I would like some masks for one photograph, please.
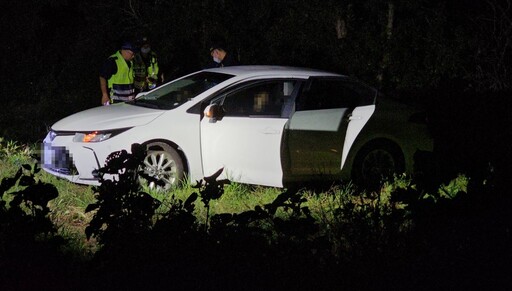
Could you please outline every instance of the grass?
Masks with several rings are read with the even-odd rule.
[[[282,191],[282,189],[270,187],[257,186],[237,183],[232,183],[225,186],[223,195],[218,199],[210,201],[210,215],[225,213],[240,213],[245,211],[254,209],[258,205],[263,205],[272,202]],[[167,213],[173,194],[175,199],[179,199],[185,201],[193,192],[198,192],[190,181],[186,181],[179,187],[174,188],[166,192],[153,191],[147,188],[142,188],[146,192],[163,203],[157,211],[157,213]],[[195,216],[202,222],[206,221],[206,207],[199,198],[196,202],[195,212]]]
[[[84,230],[89,223],[93,216],[93,213],[85,213],[86,206],[95,202],[92,189],[91,187],[74,184],[57,178],[44,172],[41,175],[40,179],[45,182],[50,183],[56,186],[59,192],[59,196],[55,199],[51,201],[49,206],[52,211],[50,214],[50,218],[58,229],[58,234],[69,240],[69,250],[87,257],[96,251],[97,247],[95,239],[89,240],[86,239]]]
[[[96,249],[95,241],[89,241],[85,238],[84,229],[88,224],[92,217],[92,213],[85,213],[85,208],[91,203],[95,201],[91,187],[74,184],[49,174],[41,170],[36,178],[43,182],[52,184],[58,189],[59,195],[56,199],[50,201],[49,206],[51,210],[50,218],[58,230],[58,234],[67,239],[70,252],[83,254],[87,256]],[[38,149],[37,145],[21,145],[15,142],[9,141],[5,141],[0,136],[0,180],[14,175],[23,164],[33,165],[37,162],[33,156],[37,153]],[[17,186],[10,190],[13,192],[21,189]],[[6,200],[11,198],[6,194]]]
[[[340,223],[340,219],[351,219],[365,212],[384,211],[390,207],[389,195],[397,188],[411,187],[410,180],[403,176],[399,176],[391,183],[386,183],[379,193],[359,193],[355,196],[356,190],[351,184],[334,187],[320,194],[309,190],[303,190],[302,194],[306,201],[303,206],[307,206],[311,211],[311,215],[326,232],[332,232],[336,225]],[[35,177],[41,181],[54,185],[58,190],[59,196],[55,199],[50,201],[50,218],[58,230],[58,234],[67,239],[69,249],[87,258],[96,251],[98,247],[94,239],[86,240],[85,230],[93,216],[93,212],[85,213],[86,207],[96,201],[92,187],[75,184],[55,177],[42,171]],[[210,215],[225,213],[239,213],[250,210],[254,210],[256,206],[261,206],[271,203],[284,189],[249,185],[236,183],[232,183],[224,187],[224,193],[220,198],[210,202]],[[13,176],[22,164],[33,164],[37,162],[31,157],[38,149],[34,146],[26,146],[0,139],[0,179]],[[144,188],[143,190],[163,202],[157,213],[165,213],[169,208],[171,197],[185,201],[191,193],[198,192],[189,180],[180,187],[172,189],[168,192],[159,192]],[[459,191],[465,191],[469,179],[462,176],[441,187],[438,194],[443,197],[455,197]],[[196,202],[195,215],[199,222],[206,222],[206,207],[199,198]],[[290,214],[280,208],[278,215],[286,217]],[[339,216],[340,209],[346,212],[346,216]],[[399,204],[391,207],[400,207]]]
[[[265,278],[278,279],[288,288],[310,289],[324,282],[322,290],[332,282],[342,289],[353,290],[401,289],[406,290],[429,289],[431,281],[436,286],[441,282],[449,282],[451,290],[473,278],[472,282],[481,282],[482,289],[490,275],[506,278],[502,266],[510,262],[510,198],[477,186],[476,182],[462,175],[442,185],[431,193],[416,191],[409,177],[399,175],[392,181],[383,184],[379,191],[363,192],[350,184],[334,186],[320,193],[305,189],[290,198],[291,209],[299,204],[301,211],[298,216],[285,207],[280,207],[275,215],[249,216],[245,214],[260,214],[267,210],[248,211],[270,203],[276,204],[276,197],[284,197],[282,189],[233,183],[224,187],[225,193],[218,199],[210,201],[210,215],[240,213],[224,224],[212,218],[207,234],[202,228],[207,220],[205,208],[200,198],[195,201],[195,221],[188,212],[139,235],[135,232],[127,236],[121,236],[110,245],[104,241],[101,249],[94,239],[86,240],[85,230],[93,218],[93,213],[84,213],[87,206],[96,201],[91,187],[74,184],[41,171],[36,176],[37,180],[55,185],[60,195],[49,202],[51,212],[48,216],[58,230],[58,235],[66,239],[64,246],[58,245],[58,252],[40,253],[41,248],[36,246],[28,255],[23,244],[14,252],[3,252],[0,256],[12,253],[6,266],[14,267],[14,277],[10,282],[24,281],[26,276],[40,275],[50,287],[60,282],[67,289],[76,289],[65,284],[76,281],[84,289],[111,289],[112,285],[134,288],[134,283],[160,287],[158,277],[164,277],[189,289],[227,282],[237,285],[260,283],[258,290],[277,289],[266,283]],[[31,148],[4,142],[0,144],[0,180],[11,176],[24,164],[33,164]],[[165,214],[172,203],[171,196],[184,201],[194,192],[199,192],[190,181],[166,193],[142,189],[163,202],[159,212]],[[46,267],[56,273],[57,280],[45,273]],[[395,194],[410,197],[405,200],[395,200]],[[12,277],[10,273],[4,272],[2,279]],[[60,265],[54,263],[53,257],[61,259]],[[70,256],[60,256],[61,248]],[[37,253],[40,261],[32,258]],[[9,191],[17,191],[20,187],[15,187]]]
[[[85,213],[86,207],[96,201],[92,187],[72,183],[66,180],[58,178],[41,170],[36,177],[40,181],[54,185],[58,190],[59,196],[50,202],[50,219],[58,229],[58,234],[67,239],[69,251],[82,254],[87,258],[98,249],[95,239],[87,240],[85,234],[85,229],[93,217],[93,212]],[[234,183],[225,187],[225,193],[220,199],[211,201],[210,208],[210,215],[222,213],[237,213],[252,209],[257,205],[262,205],[271,202],[281,191],[280,189]],[[34,165],[37,161],[31,156],[38,151],[36,146],[21,145],[14,142],[7,142],[0,138],[0,180],[13,176],[23,164]],[[168,192],[153,191],[147,188],[143,188],[144,191],[161,201],[163,206],[157,211],[164,214],[167,210],[172,194],[178,199],[186,200],[190,194],[197,191],[190,182],[186,181],[182,186],[172,189]],[[206,209],[202,201],[196,200],[195,214],[199,221],[206,221]],[[18,191],[20,187],[15,187],[10,191]],[[6,195],[7,201],[10,196]]]

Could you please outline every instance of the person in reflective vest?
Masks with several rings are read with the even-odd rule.
[[[133,61],[134,56],[137,51],[136,47],[130,42],[124,42],[121,47],[121,49],[109,57],[103,65],[100,71],[100,86],[102,94],[101,101],[103,105],[107,105],[118,102],[123,102],[133,100],[135,96]]]
[[[135,55],[134,62],[134,72],[135,76],[134,81],[134,85],[137,92],[140,92],[150,90],[154,88],[158,85],[159,81],[159,67],[158,63],[157,54],[151,49],[151,45],[147,37],[143,37],[139,43],[140,47],[140,51]]]

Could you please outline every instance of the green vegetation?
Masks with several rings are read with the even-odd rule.
[[[188,183],[167,193],[150,190],[139,185],[139,165],[145,153],[143,148],[133,144],[130,154],[125,151],[113,153],[99,173],[121,173],[118,181],[105,180],[99,187],[84,187],[56,179],[40,170],[30,156],[31,149],[2,141],[0,149],[11,153],[1,157],[2,163],[0,217],[0,261],[14,271],[0,276],[8,284],[19,284],[25,275],[38,276],[33,287],[43,288],[57,285],[67,289],[82,288],[108,289],[112,287],[151,288],[169,287],[168,282],[152,279],[156,277],[171,279],[173,288],[199,289],[205,286],[212,289],[238,289],[241,284],[248,284],[256,289],[311,288],[328,289],[332,285],[356,290],[397,288],[414,289],[432,286],[433,282],[450,282],[450,286],[485,286],[489,282],[501,288],[504,267],[510,259],[510,197],[502,194],[491,176],[483,181],[476,181],[461,175],[430,193],[418,186],[408,177],[400,175],[382,185],[378,191],[365,191],[352,184],[334,186],[320,193],[311,189],[287,190],[243,185],[217,179],[219,172],[196,183]]]
[[[54,1],[9,1],[1,21],[11,28],[3,31],[10,44],[3,47],[4,65],[2,95],[6,101],[0,110],[0,268],[0,286],[4,289],[140,289],[249,289],[309,289],[386,290],[476,289],[512,290],[508,272],[512,259],[510,173],[509,127],[511,72],[506,65],[511,59],[509,0],[472,1],[321,1],[135,1],[90,2]],[[225,39],[232,53],[244,64],[292,65],[326,69],[353,76],[405,101],[419,101],[427,106],[429,123],[436,142],[437,167],[424,175],[433,182],[426,186],[401,175],[375,192],[363,192],[353,185],[341,185],[319,194],[307,189],[295,192],[236,184],[225,185],[221,196],[205,200],[206,190],[192,187],[196,181],[190,181],[170,195],[142,189],[160,204],[144,235],[124,240],[123,248],[111,243],[111,254],[104,252],[93,234],[88,241],[85,232],[101,205],[93,211],[85,211],[103,192],[57,179],[35,168],[32,156],[39,148],[19,142],[40,142],[50,125],[69,114],[99,105],[97,67],[129,37],[149,34],[168,80],[201,68],[211,60],[208,51],[211,39]]]
[[[398,189],[407,189],[412,187],[410,178],[403,176],[396,176],[394,181],[384,183],[379,193],[360,193],[354,185],[336,186],[322,193],[304,189],[298,192],[302,200],[300,204],[309,209],[311,217],[315,219],[325,231],[334,229],[340,224],[340,220],[349,217],[378,213],[379,217],[389,215],[393,210],[404,209],[407,205],[402,202],[391,202],[391,194]],[[56,228],[59,235],[67,239],[70,250],[76,251],[78,256],[89,257],[98,248],[97,241],[93,238],[87,239],[85,230],[93,217],[92,211],[86,211],[87,207],[96,203],[94,187],[85,186],[71,183],[40,171],[35,175],[41,182],[54,185],[60,195],[47,203],[51,211],[47,215]],[[199,223],[205,223],[212,217],[228,213],[241,213],[271,204],[284,191],[282,189],[233,183],[225,184],[223,194],[216,198],[208,201],[198,201],[193,213]],[[9,141],[0,140],[0,149],[2,164],[0,168],[0,179],[11,177],[22,165],[35,163],[34,155],[36,148]],[[185,201],[195,190],[195,183],[186,180],[183,185],[165,192],[144,187],[140,190],[157,200],[159,207],[154,209],[155,215],[164,215],[171,210],[177,201]],[[468,179],[464,176],[460,176],[446,185],[442,185],[437,193],[431,194],[425,193],[422,198],[435,200],[443,198],[455,198],[458,194],[467,192]],[[290,218],[290,213],[287,206],[276,213],[283,218]],[[341,210],[349,212],[340,217],[337,212]],[[14,185],[13,190],[17,191],[21,187]],[[9,202],[10,196],[6,195],[4,199]],[[116,193],[120,196],[124,193]]]

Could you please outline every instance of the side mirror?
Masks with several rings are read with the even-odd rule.
[[[204,116],[212,121],[221,120],[224,116],[224,110],[221,105],[217,104],[211,104],[207,106],[204,111]]]

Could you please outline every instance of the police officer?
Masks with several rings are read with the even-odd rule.
[[[151,45],[147,37],[142,37],[139,43],[140,45],[140,51],[135,55],[134,64],[134,71],[135,75],[134,84],[138,93],[143,91],[150,90],[156,87],[159,81],[159,68],[157,54],[151,49]]]
[[[210,54],[212,58],[213,62],[213,63],[210,64],[210,67],[219,67],[234,66],[239,65],[239,64],[238,60],[231,55],[228,51],[226,51],[224,44],[220,42],[216,42],[211,45],[210,50]]]
[[[100,86],[102,94],[101,101],[103,105],[108,105],[112,103],[129,101],[135,98],[133,62],[132,61],[137,50],[135,46],[130,42],[124,42],[119,50],[108,58],[103,65],[100,71]]]

